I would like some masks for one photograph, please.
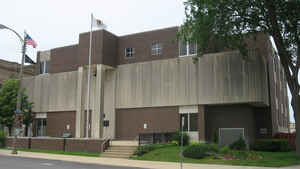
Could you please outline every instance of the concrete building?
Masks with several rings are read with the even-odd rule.
[[[15,62],[11,62],[4,60],[0,59],[0,85],[1,87],[4,82],[5,81],[11,78],[18,78],[20,66],[21,65]],[[31,76],[35,75],[35,66],[33,65],[28,65],[24,67],[24,76]]]
[[[184,130],[191,136],[192,140],[212,140],[215,131],[223,141],[240,134],[250,143],[256,138],[269,137],[274,133],[287,131],[289,122],[288,103],[286,82],[282,68],[278,59],[275,55],[269,37],[264,34],[258,34],[255,42],[254,37],[249,37],[247,41],[249,52],[247,57],[243,56],[237,51],[227,51],[205,54],[194,64],[193,58],[197,53],[197,45],[176,41],[177,27],[163,29],[122,36],[117,36],[105,30],[100,30],[93,33],[92,63],[89,132],[89,138],[107,138],[123,140],[135,140],[140,133],[167,132],[174,132],[179,130],[182,117],[185,121]],[[36,67],[36,76],[25,79],[24,86],[27,90],[30,99],[34,102],[35,122],[35,135],[59,137],[66,133],[71,133],[75,137],[86,137],[86,123],[87,73],[89,42],[89,33],[81,33],[77,44],[39,52]]]

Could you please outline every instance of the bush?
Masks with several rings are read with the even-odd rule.
[[[213,139],[212,137],[213,143],[218,144],[218,138],[217,129],[214,129],[213,132]]]
[[[225,146],[221,148],[220,151],[221,154],[225,155],[231,152],[231,149],[227,146]]]
[[[210,151],[211,152],[216,153],[220,152],[220,146],[217,144],[208,144]]]
[[[231,148],[229,149],[238,150],[245,150],[247,146],[244,139],[241,137],[240,138],[229,146]]]
[[[258,139],[260,140],[256,140],[254,144],[252,145],[252,149],[258,151],[276,152],[287,152],[292,150],[290,143],[288,139]]]
[[[2,130],[0,130],[0,147],[5,147],[6,136],[4,131]]]
[[[182,136],[181,132],[176,132],[176,134],[172,137],[172,141],[177,141],[179,146],[181,146],[181,134]],[[189,137],[187,134],[188,133],[183,133],[183,146],[188,145],[189,145],[190,138]]]
[[[168,146],[164,144],[151,144],[149,145],[139,146],[135,152],[134,155],[140,156],[156,149],[166,147],[164,146]]]
[[[179,146],[179,143],[177,141],[173,140],[171,143],[172,145]]]
[[[208,156],[211,151],[210,146],[207,144],[200,144],[196,145],[191,145],[184,149],[183,154],[184,157],[186,157],[200,159],[205,157]]]

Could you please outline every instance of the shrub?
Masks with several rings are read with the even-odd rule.
[[[171,143],[173,145],[178,146],[179,145],[178,141],[173,140]]]
[[[218,153],[220,150],[220,146],[217,144],[208,144],[209,148],[211,152]]]
[[[254,144],[252,145],[252,149],[258,151],[276,152],[287,152],[292,150],[291,147],[290,143],[288,139],[258,139],[260,140],[256,140]]]
[[[217,129],[214,129],[213,132],[213,139],[212,137],[213,143],[218,144],[218,138]]]
[[[0,130],[0,147],[5,147],[6,136],[4,131],[2,130]]]
[[[220,153],[224,155],[228,154],[232,151],[231,150],[228,146],[225,146],[220,149]]]
[[[139,146],[135,152],[134,155],[140,156],[156,149],[166,147],[164,146],[168,146],[165,144],[148,144],[150,145]]]
[[[245,141],[241,136],[240,138],[229,146],[231,149],[236,150],[245,150],[247,145],[246,145]]]
[[[209,145],[207,144],[201,144],[195,145],[196,144],[192,145],[191,145],[184,149],[183,154],[184,157],[194,158],[199,159],[203,158],[209,155],[210,152],[211,154],[211,150]]]
[[[179,146],[181,146],[181,137],[182,133],[180,132],[176,132],[176,134],[172,137],[172,141],[177,141]],[[190,137],[186,134],[188,133],[183,133],[183,146],[188,145],[189,145]]]

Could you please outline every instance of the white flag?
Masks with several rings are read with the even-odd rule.
[[[106,25],[100,20],[97,19],[93,17],[93,14],[92,16],[92,27],[96,27],[102,29],[106,29]]]

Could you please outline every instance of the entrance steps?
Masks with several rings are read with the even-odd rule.
[[[112,158],[124,158],[128,159],[129,158],[133,155],[136,150],[138,146],[138,142],[136,141],[113,140],[112,142],[111,140],[110,147],[101,154],[101,157]]]

